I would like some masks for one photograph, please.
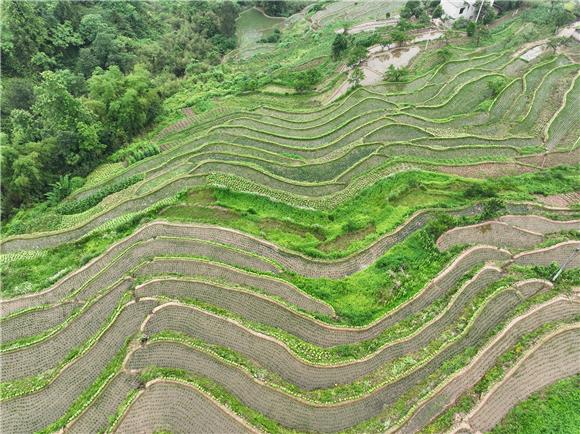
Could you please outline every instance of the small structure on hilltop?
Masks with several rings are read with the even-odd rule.
[[[476,18],[478,14],[478,10],[483,3],[490,4],[488,5],[493,6],[494,0],[483,0],[483,2],[476,6],[477,0],[442,0],[441,5],[446,16],[453,19],[457,19],[462,17],[466,19],[472,19]]]

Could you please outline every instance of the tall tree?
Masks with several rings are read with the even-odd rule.
[[[335,37],[335,38],[332,45],[332,55],[334,59],[337,59],[347,50],[348,46],[348,40],[345,34],[343,33],[338,33]]]
[[[43,3],[28,2],[13,0],[7,0],[2,2],[2,15],[3,19],[1,45],[4,73],[19,75],[25,75],[31,68],[31,59],[38,52],[44,49],[48,41],[48,29],[40,11]]]
[[[102,127],[92,112],[83,105],[80,100],[72,95],[67,88],[66,74],[47,71],[42,74],[42,83],[35,88],[36,100],[32,109],[39,122],[41,138],[54,138],[59,146],[58,153],[61,159],[60,163],[72,169],[79,167],[90,167],[93,160],[100,156],[105,150],[105,145],[101,144],[99,138]]]

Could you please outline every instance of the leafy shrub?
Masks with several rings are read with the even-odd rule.
[[[379,32],[374,32],[372,33],[363,33],[360,37],[356,39],[355,44],[359,46],[361,46],[367,48],[373,45],[377,44],[381,42],[382,36]]]
[[[469,21],[463,17],[461,17],[459,18],[453,22],[453,24],[452,28],[455,30],[465,30],[470,22],[471,21]]]
[[[443,9],[441,5],[440,4],[436,6],[432,13],[432,17],[435,18],[441,18],[443,14]]]
[[[45,195],[50,205],[55,205],[61,201],[65,198],[74,190],[82,186],[84,181],[81,177],[76,177],[70,178],[68,174],[64,175],[65,176],[60,176],[59,180],[51,185],[52,189],[48,192]]]
[[[361,68],[358,66],[353,69],[353,70],[350,76],[349,77],[349,82],[355,87],[359,86],[361,82],[365,77],[365,75]]]
[[[42,230],[52,230],[57,228],[62,221],[62,216],[50,211],[48,202],[43,202],[32,208],[21,210],[12,217],[8,223],[2,225],[2,233],[7,236],[37,231]]]
[[[136,142],[128,147],[121,149],[113,154],[109,159],[113,162],[121,162],[123,161],[129,165],[146,158],[160,153],[160,150],[157,144],[149,142]]]
[[[401,82],[405,80],[409,73],[408,69],[404,67],[398,68],[394,67],[394,65],[390,65],[386,72],[385,71],[384,80],[388,82]]]
[[[408,34],[406,29],[401,28],[397,28],[391,32],[390,35],[391,40],[401,46],[411,39],[411,36]]]
[[[347,62],[348,65],[351,66],[359,64],[362,60],[366,58],[367,54],[367,50],[366,48],[362,46],[356,45],[349,52]]]
[[[350,220],[344,224],[343,229],[344,233],[349,233],[354,232],[363,228],[365,223],[359,220],[353,221],[354,220]]]
[[[575,19],[575,13],[566,9],[562,3],[551,2],[551,4],[539,2],[523,12],[522,17],[523,21],[527,21],[539,26],[549,26],[556,29],[574,21]]]
[[[453,217],[448,214],[444,213],[437,213],[435,219],[430,222],[425,226],[424,230],[427,236],[434,242],[446,231],[454,226],[455,222]]]
[[[322,75],[320,71],[316,68],[312,68],[304,71],[295,72],[290,76],[289,81],[292,87],[299,93],[308,91],[313,89],[322,79]]]
[[[497,14],[495,10],[492,5],[488,2],[484,2],[482,6],[481,1],[483,0],[480,0],[474,4],[475,9],[479,11],[479,21],[484,24],[490,24],[495,19]]]
[[[273,34],[269,35],[268,37],[262,38],[257,42],[261,43],[276,43],[280,41],[281,37],[281,33],[279,29],[274,29]]]
[[[453,57],[453,53],[449,47],[448,45],[438,50],[437,51],[436,53],[441,63],[444,63],[448,61]]]
[[[341,57],[347,49],[349,44],[346,36],[343,32],[336,35],[332,45],[332,56],[335,60]]]
[[[503,201],[497,198],[491,198],[483,203],[483,211],[481,217],[484,221],[495,217],[499,215],[501,211],[505,210],[505,205]]]
[[[495,77],[487,83],[488,88],[491,90],[493,98],[494,97],[496,97],[505,87],[507,83],[507,81],[505,77]]]
[[[401,10],[400,17],[405,19],[416,18],[420,18],[425,12],[421,0],[409,0]]]
[[[478,184],[471,184],[463,193],[464,197],[468,199],[489,198],[496,197],[497,195],[495,191],[490,187],[486,185]]]
[[[465,29],[466,29],[466,32],[469,37],[473,37],[475,35],[476,31],[476,25],[473,21],[469,21],[471,22],[468,22]]]

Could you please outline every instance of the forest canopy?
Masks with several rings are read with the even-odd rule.
[[[159,113],[161,102],[176,91],[179,81],[192,66],[219,64],[223,55],[236,46],[235,23],[241,6],[235,2],[141,1],[97,1],[73,2],[60,0],[43,2],[6,0],[2,4],[2,34],[0,47],[2,59],[2,128],[1,132],[3,219],[19,207],[43,199],[46,193],[55,188],[70,189],[108,155],[122,147],[149,127]],[[75,182],[64,182],[63,177],[70,177]],[[66,195],[68,191],[61,191],[56,196]]]

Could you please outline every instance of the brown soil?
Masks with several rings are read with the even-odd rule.
[[[568,193],[548,196],[544,196],[538,195],[536,196],[540,202],[546,205],[553,207],[560,207],[565,208],[574,206],[580,204],[580,193],[576,192],[571,192],[573,193]]]
[[[435,170],[442,172],[464,177],[479,178],[485,178],[515,175],[532,172],[536,170],[535,168],[514,163],[480,163],[478,164],[455,166],[437,166]]]

